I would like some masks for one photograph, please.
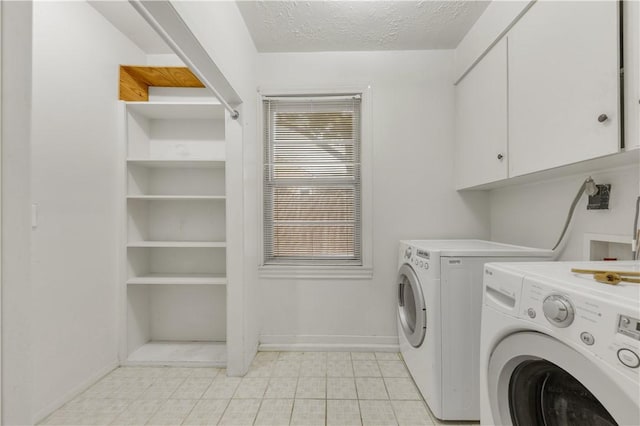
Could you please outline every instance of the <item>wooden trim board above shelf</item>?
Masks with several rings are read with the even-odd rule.
[[[188,87],[205,88],[204,84],[186,67],[161,67],[120,65],[119,99],[126,101],[137,101],[144,102],[149,100],[149,86],[162,87]]]

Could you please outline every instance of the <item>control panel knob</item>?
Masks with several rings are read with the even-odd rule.
[[[572,303],[567,297],[560,295],[550,295],[545,298],[543,302],[543,311],[546,318],[551,324],[562,328],[567,327],[574,321],[574,309]]]
[[[405,251],[405,255],[404,253],[405,258],[407,258],[407,259],[411,257],[412,253],[412,251],[411,247],[407,247]]]

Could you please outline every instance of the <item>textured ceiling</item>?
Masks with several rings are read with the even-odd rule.
[[[262,52],[348,51],[369,50],[394,50],[449,49],[455,47],[487,7],[489,1],[463,1],[457,0],[437,1],[248,1],[240,0],[237,3],[258,50]]]

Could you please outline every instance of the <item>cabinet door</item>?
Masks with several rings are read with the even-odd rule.
[[[568,164],[616,152],[619,148],[619,72],[618,1],[571,2],[537,1],[508,34],[509,54],[509,176],[515,176]]]
[[[507,43],[504,39],[491,49],[488,53],[456,86],[456,132],[455,157],[456,185],[457,189],[465,188],[505,179],[507,174]]]

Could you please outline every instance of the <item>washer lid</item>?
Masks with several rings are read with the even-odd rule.
[[[473,257],[541,257],[542,260],[551,258],[553,254],[551,250],[526,247],[506,244],[489,241],[468,239],[454,239],[452,240],[407,240],[402,242],[420,249],[434,252],[438,252],[440,256]]]

